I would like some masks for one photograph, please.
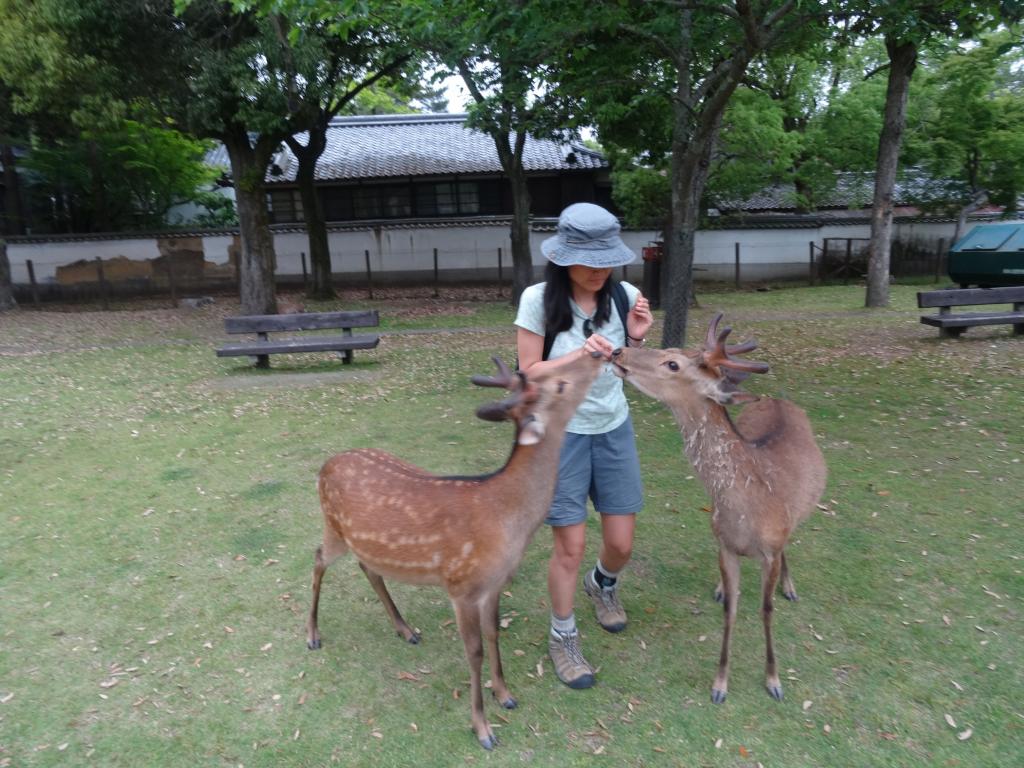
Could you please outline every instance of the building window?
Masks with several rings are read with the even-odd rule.
[[[321,197],[325,219],[329,221],[346,221],[354,219],[352,187],[337,186],[321,188]]]
[[[380,201],[377,188],[373,186],[359,186],[352,188],[353,206],[353,218],[358,219],[372,219],[381,217],[381,212]]]
[[[380,209],[384,217],[393,218],[408,217],[412,213],[410,189],[406,183],[399,185],[386,185],[378,188],[380,196]]]
[[[298,190],[274,190],[268,193],[267,200],[271,223],[291,223],[304,221],[303,208]]]

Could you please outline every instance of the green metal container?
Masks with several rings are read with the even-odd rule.
[[[951,279],[963,288],[973,285],[989,287],[1024,285],[1024,221],[977,225],[952,246],[948,255],[948,272]]]

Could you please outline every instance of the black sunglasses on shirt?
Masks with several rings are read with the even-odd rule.
[[[583,323],[583,333],[586,339],[593,335],[594,331],[591,319],[590,318],[586,318]]]

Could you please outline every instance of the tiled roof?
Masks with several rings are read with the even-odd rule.
[[[874,188],[874,172],[842,172],[837,175],[835,188],[822,198],[816,201],[816,210],[837,209],[859,209],[871,207]],[[716,207],[723,213],[735,211],[792,211],[796,209],[796,192],[792,182],[772,185],[745,199],[717,200]],[[900,174],[895,183],[893,194],[893,204],[897,206],[919,204],[925,201],[946,198],[951,191],[949,182],[936,181],[917,171],[907,170]]]
[[[466,128],[466,114],[425,114],[341,117],[333,119],[327,131],[327,146],[318,163],[316,177],[318,181],[503,172],[492,139],[488,134]],[[560,142],[527,137],[522,161],[527,171],[585,170],[605,168],[608,164],[600,154],[570,141]],[[272,183],[295,183],[298,161],[286,146],[273,161],[280,172],[272,168],[266,179]],[[307,139],[301,133],[298,138],[303,145]]]

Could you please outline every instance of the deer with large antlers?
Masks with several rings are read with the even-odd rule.
[[[711,321],[703,347],[694,350],[625,348],[612,353],[617,373],[644,393],[668,405],[683,434],[686,454],[703,483],[712,501],[712,528],[719,544],[720,581],[714,596],[724,604],[724,629],[719,664],[712,690],[712,701],[722,704],[727,696],[730,644],[736,617],[741,555],[761,561],[761,608],[766,644],[766,688],[772,697],[781,701],[783,692],[777,669],[772,637],[773,594],[780,579],[785,598],[797,600],[784,550],[795,527],[811,514],[825,487],[827,469],[805,412],[788,400],[757,396],[739,390],[737,385],[747,374],[767,372],[768,364],[731,357],[756,349],[755,341],[726,346],[730,328],[718,329],[721,313]],[[749,402],[734,422],[724,406]]]
[[[384,452],[371,449],[349,450],[327,460],[319,474],[319,491],[325,526],[322,544],[317,548],[312,583],[312,604],[308,620],[308,648],[321,647],[317,616],[322,576],[331,562],[349,550],[354,554],[400,636],[414,645],[420,638],[399,613],[385,585],[384,577],[408,583],[443,586],[451,599],[470,668],[472,727],[482,747],[490,750],[498,742],[484,714],[481,677],[484,638],[487,645],[494,696],[507,709],[518,706],[504,680],[497,638],[500,590],[514,574],[536,529],[542,524],[552,499],[565,427],[604,364],[600,356],[582,355],[566,360],[566,364],[534,378],[510,370],[496,357],[497,377],[473,376],[476,385],[507,388],[512,394],[504,400],[479,407],[476,415],[490,421],[514,420],[517,432],[510,458],[498,472],[478,477],[436,476]]]

